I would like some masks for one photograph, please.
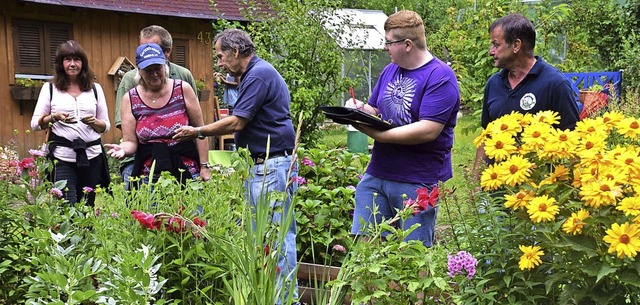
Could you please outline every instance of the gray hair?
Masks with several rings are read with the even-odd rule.
[[[214,44],[220,41],[220,47],[221,51],[225,52],[233,50],[238,50],[239,54],[246,57],[254,53],[255,51],[255,46],[247,33],[241,30],[237,29],[226,29],[215,36],[214,40]]]
[[[170,33],[164,28],[158,25],[152,25],[142,29],[140,33],[140,38],[150,39],[155,36],[159,36],[160,40],[160,47],[166,52],[171,50],[173,41]]]

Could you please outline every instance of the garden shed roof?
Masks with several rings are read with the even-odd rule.
[[[22,2],[26,2],[46,4],[113,11],[128,13],[134,13],[165,16],[169,16],[209,20],[220,19],[243,21],[247,20],[241,13],[237,0],[216,0],[216,11],[212,10],[210,0],[193,0],[187,1],[165,0],[18,0]]]
[[[383,11],[375,10],[351,9],[338,9],[329,21],[325,23],[325,28],[332,30],[342,30],[340,35],[335,38],[340,46],[344,49],[382,50],[384,46],[384,23],[388,17]],[[338,25],[344,24],[339,21],[343,19],[348,20],[348,24],[342,26],[342,29],[338,29]]]

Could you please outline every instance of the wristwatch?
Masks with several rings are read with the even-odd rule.
[[[200,139],[205,139],[205,135],[202,134],[201,127],[198,127],[196,128],[197,132],[197,138]]]
[[[200,164],[201,166],[202,167],[211,168],[211,164],[209,162],[205,162]]]

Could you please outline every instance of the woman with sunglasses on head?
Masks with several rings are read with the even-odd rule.
[[[184,184],[189,179],[194,179],[200,177],[204,180],[210,179],[210,171],[208,161],[208,142],[205,136],[196,140],[181,142],[172,139],[176,129],[183,126],[201,127],[204,122],[202,112],[193,88],[186,82],[179,80],[169,79],[167,73],[166,60],[162,49],[156,43],[147,43],[139,46],[136,53],[136,63],[139,71],[138,84],[123,96],[121,110],[123,141],[119,144],[107,144],[109,155],[116,158],[122,158],[135,154],[132,176],[141,176],[150,177],[152,165],[155,161],[154,176],[163,171],[169,171],[176,179]]]

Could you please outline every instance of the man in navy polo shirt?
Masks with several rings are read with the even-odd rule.
[[[290,93],[284,80],[271,64],[259,58],[255,53],[255,46],[246,32],[236,29],[227,29],[218,34],[214,39],[214,43],[218,66],[241,81],[238,86],[238,97],[232,115],[205,126],[196,128],[185,126],[177,130],[174,138],[181,141],[191,139],[235,133],[235,142],[237,147],[248,148],[254,161],[250,175],[245,184],[250,204],[255,207],[267,198],[266,193],[277,192],[287,193],[287,198],[282,202],[278,201],[270,202],[271,207],[284,206],[284,212],[274,212],[273,220],[278,221],[289,211],[292,196],[297,188],[298,163],[292,155],[295,143],[295,133],[290,114]],[[278,285],[284,285],[285,294],[278,297],[276,304],[281,304],[282,299],[289,297],[295,301],[298,297],[298,286],[295,272],[297,264],[296,241],[296,222],[293,218],[280,251],[274,250],[282,254],[278,262],[279,271],[278,276]],[[287,290],[293,284],[293,291]]]
[[[490,77],[485,87],[481,123],[482,127],[486,128],[489,123],[513,111],[523,113],[536,113],[540,111],[551,110],[560,114],[561,120],[557,127],[563,129],[573,129],[579,119],[579,114],[576,102],[577,97],[572,89],[569,81],[560,71],[543,61],[541,57],[534,55],[534,51],[536,35],[533,24],[521,14],[510,14],[493,22],[489,29],[491,40],[491,45],[489,53],[494,59],[494,65],[502,70]],[[483,147],[478,147],[473,168],[474,177],[478,178],[480,173],[479,164],[488,160]]]

